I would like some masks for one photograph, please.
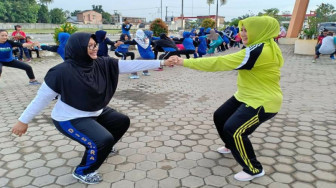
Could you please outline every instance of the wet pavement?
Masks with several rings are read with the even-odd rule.
[[[30,123],[27,134],[19,138],[10,133],[11,128],[25,108],[35,96],[38,86],[29,86],[27,77],[24,71],[4,67],[0,81],[0,187],[48,187],[52,188],[65,187],[137,188],[212,187],[287,188],[285,187],[302,188],[318,187],[323,188],[335,188],[336,184],[336,62],[332,62],[328,56],[323,56],[315,63],[311,63],[312,57],[293,54],[293,45],[280,45],[285,59],[285,64],[282,70],[281,83],[284,95],[283,107],[277,116],[263,124],[252,134],[251,139],[258,158],[264,167],[267,175],[248,182],[237,182],[232,176],[241,170],[240,166],[236,163],[231,154],[219,154],[215,150],[222,145],[212,120],[213,112],[235,92],[237,71],[209,73],[179,67],[165,67],[163,72],[150,71],[151,76],[142,76],[137,80],[130,80],[127,75],[120,75],[118,89],[109,106],[129,116],[131,120],[131,126],[120,142],[116,144],[117,154],[109,156],[98,171],[103,175],[104,182],[88,186],[77,181],[71,174],[75,166],[79,164],[84,148],[76,142],[69,139],[56,130],[49,117],[54,103],[50,105]],[[45,74],[49,68],[61,62],[61,58],[54,56],[45,56],[40,59],[35,59],[30,63],[38,80],[42,81]],[[230,53],[238,50],[231,49]]]

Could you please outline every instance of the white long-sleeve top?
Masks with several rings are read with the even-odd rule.
[[[67,121],[73,119],[84,117],[94,117],[98,116],[102,113],[103,109],[96,111],[91,112],[79,110],[68,105],[61,100],[61,96],[53,90],[44,82],[39,89],[35,98],[31,102],[19,118],[20,122],[27,124],[47,106],[48,106],[53,99],[57,96],[59,96],[57,101],[52,111],[51,116],[53,120],[60,121]],[[138,71],[154,69],[160,67],[160,60],[119,60],[118,65],[120,74],[136,72]]]

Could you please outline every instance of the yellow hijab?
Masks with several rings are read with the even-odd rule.
[[[239,28],[245,27],[247,31],[248,40],[247,47],[260,43],[266,43],[270,44],[270,45],[273,50],[274,60],[276,57],[280,64],[280,68],[282,66],[284,62],[281,51],[277,44],[274,42],[274,38],[278,36],[280,28],[279,22],[275,19],[269,16],[257,16],[253,17],[250,17],[243,20],[239,21]]]

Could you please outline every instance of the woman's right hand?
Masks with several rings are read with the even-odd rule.
[[[12,130],[12,134],[13,133],[16,135],[21,136],[26,133],[26,132],[28,128],[28,124],[23,123],[19,121],[13,126]]]

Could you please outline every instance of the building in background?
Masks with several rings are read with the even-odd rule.
[[[182,29],[189,29],[191,28],[186,28],[188,22],[195,21],[195,20],[199,23],[198,27],[202,22],[203,20],[207,18],[212,18],[210,19],[216,20],[216,15],[208,15],[206,16],[198,16],[194,17],[184,16],[183,19],[183,24],[184,28]],[[171,20],[170,22],[169,29],[172,30],[180,30],[182,25],[182,17],[174,17],[172,22]],[[224,26],[225,19],[226,18],[222,16],[218,16],[217,19],[217,28],[220,28]],[[169,18],[168,19],[169,21]]]
[[[103,23],[102,14],[99,13],[95,11],[91,10],[84,10],[86,11],[79,12],[77,15],[77,21],[80,22],[84,23],[85,24],[101,24]]]

